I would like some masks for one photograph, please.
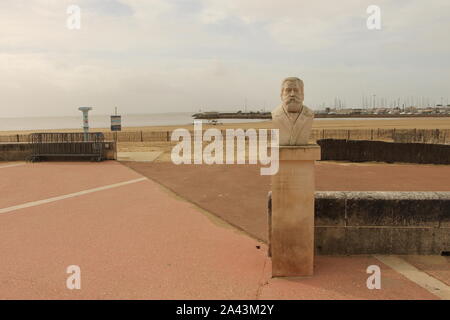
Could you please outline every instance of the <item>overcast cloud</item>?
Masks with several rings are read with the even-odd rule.
[[[98,114],[109,114],[117,105],[123,114],[139,113],[186,112],[202,110],[239,110],[247,99],[248,107],[272,109],[279,103],[279,88],[281,80],[288,76],[299,76],[305,81],[305,103],[315,108],[324,103],[330,105],[338,95],[349,106],[360,106],[362,94],[390,98],[413,96],[430,98],[437,102],[450,96],[450,1],[446,0],[369,0],[313,1],[291,0],[10,0],[0,0],[0,117],[23,116],[76,115],[78,106],[93,106]],[[375,31],[366,29],[367,7],[372,3],[381,7],[382,29]],[[82,8],[81,30],[68,30],[66,9],[72,3]]]

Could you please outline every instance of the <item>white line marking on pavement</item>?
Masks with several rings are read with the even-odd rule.
[[[13,164],[0,166],[0,169],[13,167],[25,165],[25,163],[20,163],[18,164]]]
[[[101,187],[90,189],[74,193],[68,194],[47,199],[36,201],[26,203],[19,205],[14,206],[0,209],[0,214],[11,212],[17,210],[31,207],[49,203],[70,198],[79,196],[96,192],[110,189],[139,182],[149,179],[144,177],[119,183],[109,185]]]
[[[444,283],[422,271],[418,269],[404,260],[396,256],[374,255],[380,261],[396,271],[415,283],[427,290],[438,297],[445,300],[450,300],[450,287]]]

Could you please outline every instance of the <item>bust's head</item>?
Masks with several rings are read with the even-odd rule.
[[[281,98],[286,111],[295,113],[301,111],[302,109],[304,98],[304,85],[302,80],[298,78],[294,77],[289,77],[284,80],[282,84],[281,93]]]

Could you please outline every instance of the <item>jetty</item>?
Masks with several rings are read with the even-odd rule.
[[[399,114],[393,114],[385,113],[387,114],[364,113],[335,114],[331,113],[322,113],[316,112],[314,116],[316,118],[407,118],[430,117],[450,117],[450,113],[435,113],[425,114],[421,113]],[[195,119],[205,119],[209,120],[216,119],[263,119],[272,120],[271,112],[201,112],[191,115]]]
[[[193,114],[192,117],[195,119],[271,119],[271,113],[269,112],[261,112],[257,111],[259,112],[224,112],[226,113],[218,112],[202,112]]]

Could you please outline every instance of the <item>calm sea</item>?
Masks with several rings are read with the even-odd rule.
[[[82,127],[82,118],[80,112],[80,116],[50,117],[9,118],[0,118],[0,131],[32,130],[55,129],[74,129]],[[156,126],[173,125],[187,125],[193,123],[192,113],[167,113],[163,114],[148,114],[122,115],[122,127],[128,127]],[[89,115],[89,124],[91,128],[108,128],[111,124],[109,115]],[[220,122],[225,123],[252,122],[263,121],[261,120],[237,119],[221,119]]]

